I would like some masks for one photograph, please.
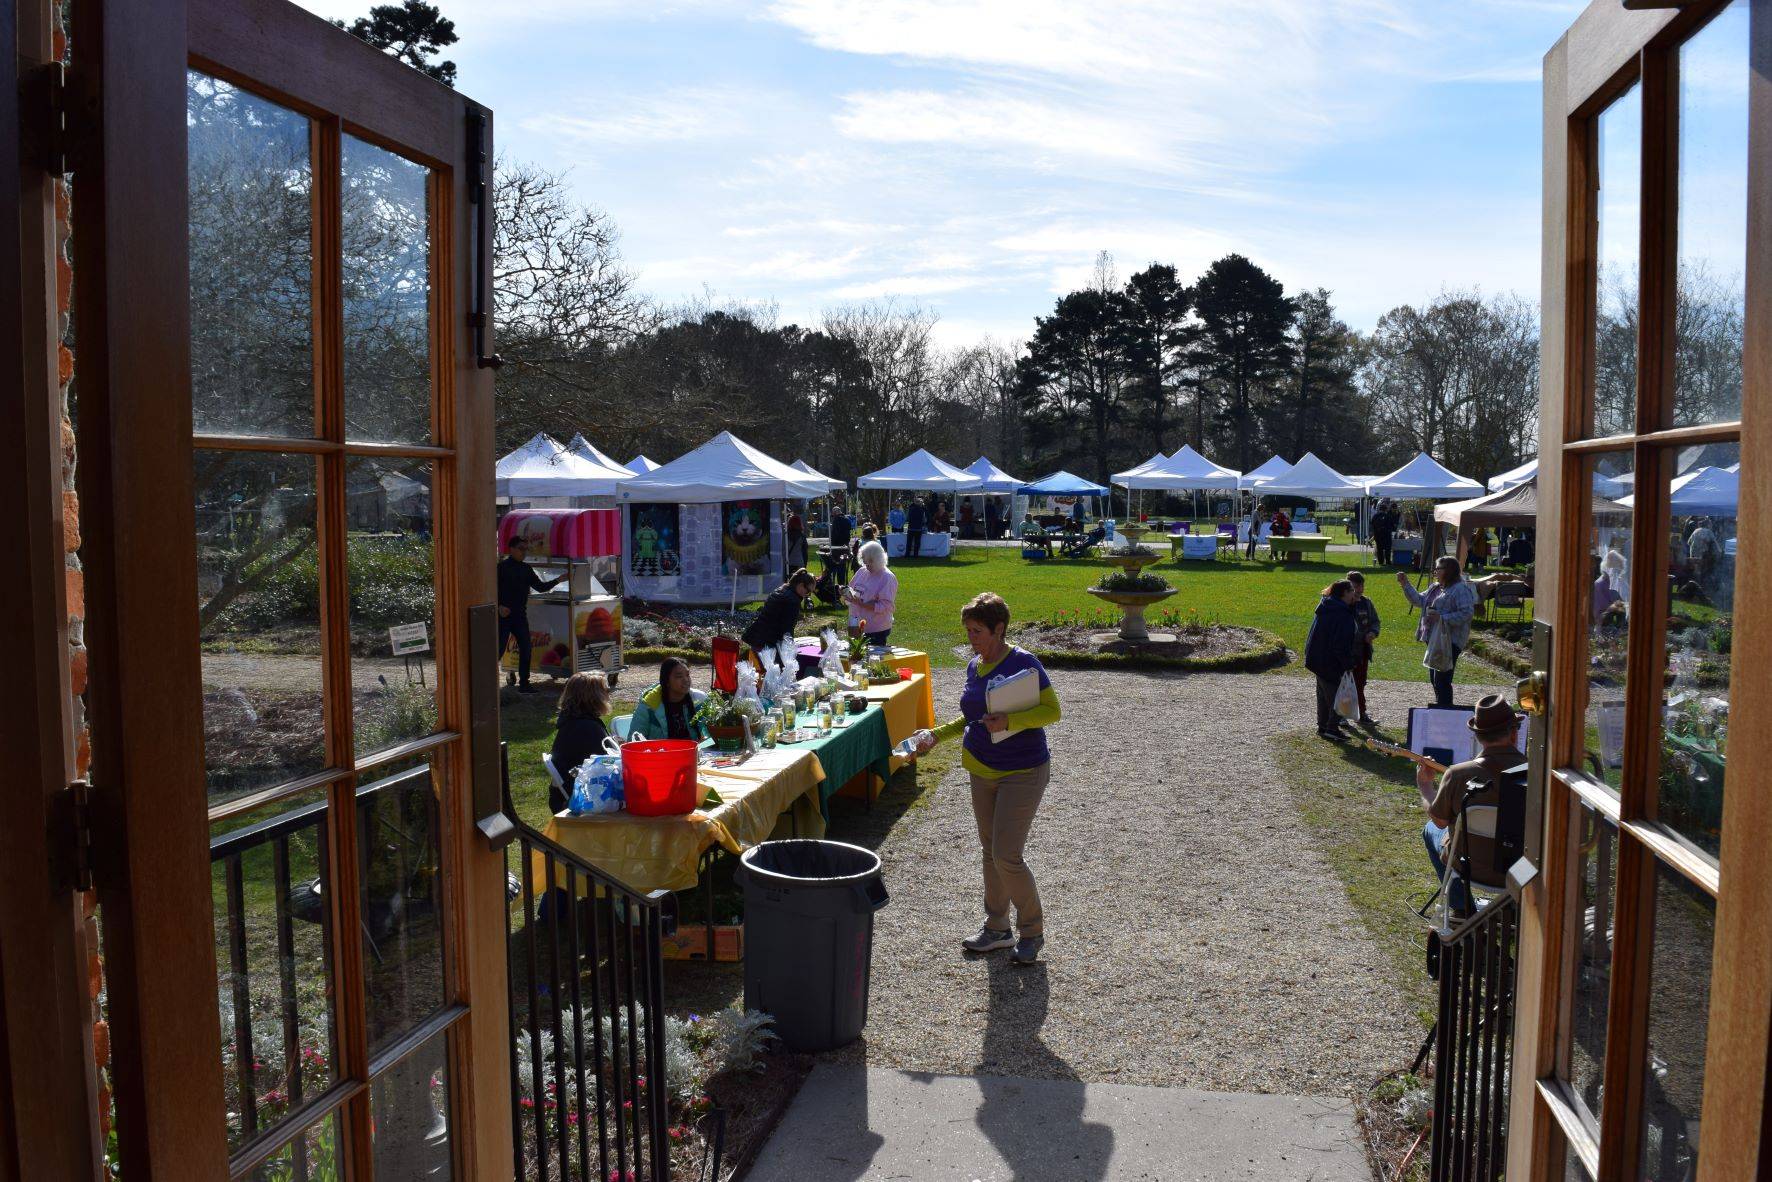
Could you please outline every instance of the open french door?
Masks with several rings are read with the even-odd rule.
[[[496,723],[470,685],[469,615],[492,598],[492,389],[470,318],[484,309],[490,117],[462,96],[282,0],[73,0],[69,78],[80,477],[89,595],[95,875],[101,901],[120,1172],[133,1178],[398,1179],[508,1176],[511,1159],[503,863],[475,827],[496,803]]]
[[[1543,757],[1534,763],[1544,811],[1538,875],[1523,895],[1508,1178],[1742,1180],[1766,1176],[1772,1156],[1768,1079],[1772,1026],[1772,801],[1765,770],[1772,748],[1772,402],[1772,4],[1757,0],[1674,3],[1596,0],[1545,58],[1543,349],[1537,621],[1550,701]]]

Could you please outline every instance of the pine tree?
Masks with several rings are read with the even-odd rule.
[[[1288,334],[1296,311],[1279,282],[1242,255],[1230,254],[1214,262],[1195,286],[1195,307],[1203,329],[1197,357],[1204,374],[1218,386],[1224,400],[1217,417],[1232,441],[1233,465],[1246,472],[1258,462],[1253,452],[1258,439],[1256,411],[1269,389],[1285,374],[1289,360]]]
[[[447,85],[453,87],[456,79],[456,64],[448,60],[433,62],[432,58],[443,49],[459,40],[453,22],[443,17],[438,7],[423,0],[403,0],[402,4],[379,4],[371,8],[367,17],[359,18],[347,26],[341,19],[333,24]]]

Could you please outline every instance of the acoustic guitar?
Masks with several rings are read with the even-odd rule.
[[[1446,771],[1446,765],[1440,763],[1405,747],[1389,743],[1370,737],[1365,737],[1359,741],[1366,748],[1380,754],[1406,759],[1428,769],[1437,775],[1442,774]]]

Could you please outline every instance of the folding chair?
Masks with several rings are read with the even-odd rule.
[[[737,692],[737,665],[740,649],[740,642],[732,637],[716,636],[711,641],[713,672],[713,687],[729,695]]]

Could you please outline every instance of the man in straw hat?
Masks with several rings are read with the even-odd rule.
[[[1520,769],[1525,760],[1516,747],[1520,719],[1502,694],[1489,694],[1480,699],[1468,724],[1481,747],[1476,758],[1449,766],[1436,783],[1431,769],[1417,766],[1417,784],[1430,816],[1422,834],[1437,878],[1446,880],[1446,867],[1460,849],[1468,856],[1472,879],[1486,886],[1504,887],[1506,866],[1495,869],[1496,832],[1462,832],[1466,807],[1502,808],[1504,778]],[[1458,912],[1466,909],[1468,897],[1464,884],[1456,875],[1448,885],[1448,905]],[[1478,789],[1467,801],[1466,794],[1474,787]]]

